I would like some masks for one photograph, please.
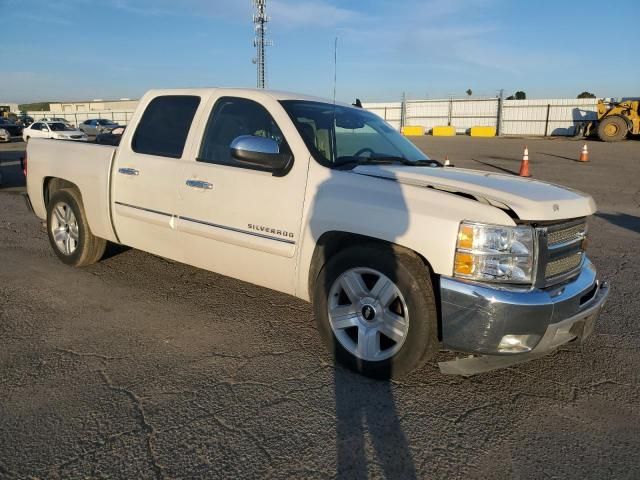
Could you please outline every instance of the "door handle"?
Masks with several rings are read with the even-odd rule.
[[[213,189],[213,184],[204,181],[189,179],[190,180],[186,180],[186,185],[190,187],[200,189],[209,190]]]
[[[139,171],[133,168],[119,168],[118,171],[121,174],[133,176],[137,176],[139,175]]]

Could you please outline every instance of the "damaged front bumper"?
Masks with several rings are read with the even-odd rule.
[[[494,287],[442,276],[440,282],[442,313],[442,337],[444,349],[473,354],[468,357],[439,363],[442,373],[469,375],[506,367],[544,356],[562,345],[575,340],[582,341],[592,333],[595,322],[609,293],[608,283],[597,281],[596,270],[586,258],[582,269],[575,279],[549,288],[528,290]]]

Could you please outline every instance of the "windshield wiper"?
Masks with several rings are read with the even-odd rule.
[[[404,165],[413,166],[442,166],[439,162],[430,159],[416,160],[415,161],[409,160],[403,157],[397,156],[383,156],[381,157],[374,157],[374,159],[379,160],[385,160],[394,162],[396,161]]]
[[[442,166],[439,162],[432,160],[422,160],[412,161],[400,156],[378,156],[376,157],[361,157],[355,158],[338,163],[337,166],[348,166],[366,165],[377,164],[390,164],[397,163],[408,166]]]

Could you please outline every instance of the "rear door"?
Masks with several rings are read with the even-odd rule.
[[[133,119],[134,131],[127,130],[117,152],[112,184],[112,208],[115,227],[121,243],[162,256],[183,261],[183,246],[179,241],[175,228],[179,189],[184,165],[183,156],[195,115],[202,98],[197,95],[179,95],[169,94],[144,99],[141,103],[146,106],[141,116]]]
[[[202,119],[204,134],[202,140],[194,145],[183,172],[179,208],[178,228],[183,234],[188,263],[253,283],[289,293],[294,293],[295,253],[298,247],[309,155],[285,111],[277,101],[255,94],[253,98],[214,95],[209,101]],[[231,157],[230,143],[241,134],[272,138],[279,144],[280,152],[292,152],[294,159],[290,170],[278,176],[272,172],[248,167]]]

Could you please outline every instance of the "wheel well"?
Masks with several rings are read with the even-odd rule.
[[[438,318],[438,336],[441,341],[442,326],[441,322],[440,281],[439,275],[435,274],[434,270],[426,258],[417,252],[400,245],[394,243],[363,235],[347,232],[333,231],[323,233],[318,240],[313,254],[309,271],[308,284],[309,297],[313,303],[313,295],[314,285],[317,278],[326,261],[341,250],[357,245],[369,244],[376,243],[386,245],[390,245],[397,251],[417,257],[424,265],[430,278],[434,293]]]
[[[63,179],[55,177],[46,177],[44,180],[43,190],[44,200],[45,206],[48,206],[49,200],[54,193],[59,190],[67,188],[73,188],[79,191],[78,187],[73,183]]]

